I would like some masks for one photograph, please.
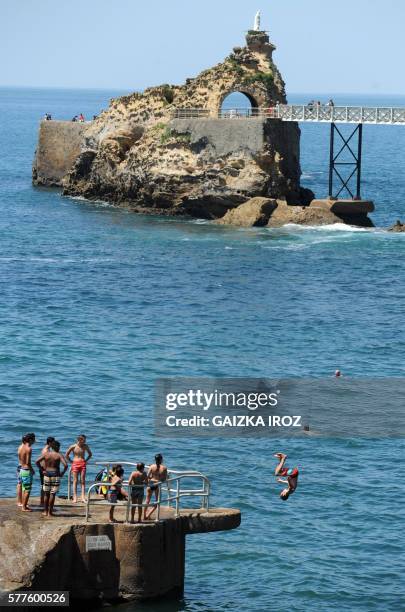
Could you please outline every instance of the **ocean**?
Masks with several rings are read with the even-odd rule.
[[[172,469],[195,468],[212,478],[213,505],[241,509],[243,525],[233,532],[188,536],[185,594],[181,602],[155,602],[135,608],[144,612],[321,611],[405,609],[403,514],[405,495],[401,483],[405,452],[405,440],[297,438],[293,440],[196,438],[156,440],[153,430],[153,387],[158,376],[330,377],[338,367],[346,376],[404,377],[405,234],[390,234],[383,229],[405,216],[405,127],[365,126],[364,134],[363,196],[375,200],[374,229],[367,230],[340,225],[317,228],[241,229],[219,227],[206,222],[135,215],[103,203],[62,197],[59,191],[31,186],[31,169],[40,118],[48,111],[57,119],[98,113],[118,91],[0,89],[0,324],[0,400],[2,420],[0,435],[0,495],[14,495],[17,445],[24,431],[36,431],[38,452],[47,435],[58,437],[64,449],[83,431],[97,459],[144,460],[147,464],[158,450]],[[327,194],[329,128],[325,125],[302,125],[302,183],[321,197]],[[301,470],[300,487],[287,504],[279,501],[272,454],[283,449]],[[405,98],[335,97],[335,103],[405,106]],[[290,96],[290,101],[305,103],[311,96]],[[133,612],[133,604],[119,609]]]

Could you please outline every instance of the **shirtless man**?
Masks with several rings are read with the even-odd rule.
[[[275,470],[275,476],[280,476],[287,477],[287,480],[283,480],[282,478],[277,478],[277,482],[288,485],[280,494],[280,498],[285,501],[287,501],[290,495],[294,493],[298,485],[298,480],[299,472],[297,468],[289,468],[285,467],[285,463],[288,455],[282,453],[278,453],[273,456],[280,460]]]
[[[155,464],[151,465],[148,471],[147,475],[148,485],[146,497],[146,505],[149,505],[152,497],[153,493],[155,494],[155,499],[158,500],[160,495],[159,496],[160,483],[167,481],[167,469],[165,465],[163,465],[163,458],[161,454],[157,454],[155,457]],[[147,507],[145,507],[144,518],[146,520],[148,520],[157,508],[157,505],[154,505],[152,509],[148,514],[147,511]]]
[[[35,433],[27,433],[22,438],[22,443],[18,449],[18,460],[17,475],[18,479],[17,490],[17,502],[18,504],[24,512],[30,512],[32,511],[28,504],[32,486],[33,475],[35,472],[32,466],[32,446],[35,442]]]
[[[138,522],[141,522],[142,518],[142,507],[144,495],[144,489],[147,482],[147,475],[144,470],[145,466],[144,463],[138,463],[136,471],[132,472],[129,479],[129,486],[131,493],[131,500],[132,504],[138,505]],[[131,523],[135,522],[134,521],[135,513],[136,508],[131,506]]]
[[[77,442],[71,445],[67,451],[65,457],[68,462],[72,463],[71,469],[73,476],[73,503],[77,503],[77,492],[78,476],[80,473],[81,491],[81,501],[86,503],[85,492],[85,481],[87,462],[92,458],[92,453],[86,442],[86,436],[82,434],[77,437]],[[73,451],[73,461],[71,460],[70,456]]]
[[[58,441],[54,440],[49,448],[45,446],[44,451],[36,462],[38,468],[43,470],[43,489],[45,506],[43,516],[48,518],[53,516],[53,510],[57,491],[59,490],[60,482],[65,473],[68,468],[68,464],[65,458],[60,452],[60,444]],[[60,463],[62,462],[64,469],[62,473],[60,471]]]
[[[40,505],[43,506],[44,504],[44,500],[43,479],[43,470],[42,465],[38,463],[38,459],[35,464],[38,466],[40,478],[41,487],[40,492]],[[46,441],[46,443],[41,452],[40,457],[44,454],[51,449],[51,444],[55,441],[55,437],[49,436]]]

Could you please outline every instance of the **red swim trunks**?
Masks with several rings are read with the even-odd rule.
[[[296,468],[291,468],[283,467],[279,474],[280,475],[284,477],[298,477],[299,473],[298,469]]]
[[[85,475],[87,466],[86,462],[83,458],[82,460],[77,460],[73,461],[71,469],[72,473],[79,473],[83,475]]]

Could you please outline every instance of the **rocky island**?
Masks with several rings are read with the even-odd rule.
[[[286,102],[284,81],[273,60],[274,47],[266,32],[256,29],[248,32],[245,47],[236,47],[223,62],[186,81],[183,86],[163,85],[112,100],[109,107],[94,122],[78,125],[67,122],[42,122],[33,172],[34,185],[60,185],[65,195],[110,201],[136,212],[197,217],[243,226],[260,225],[278,226],[289,222],[313,225],[343,222],[366,226],[373,225],[367,215],[373,208],[372,204],[362,208],[350,201],[338,206],[332,201],[314,201],[314,193],[300,186],[300,130],[298,124],[270,118],[272,109]],[[246,95],[253,107],[248,118],[224,119],[221,110],[224,99],[234,91]]]

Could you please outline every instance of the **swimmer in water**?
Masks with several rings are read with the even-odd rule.
[[[336,370],[335,373],[335,378],[339,378],[342,377],[342,372],[340,370]]]
[[[273,456],[280,460],[275,470],[275,476],[279,476],[286,477],[288,480],[284,480],[281,478],[277,478],[277,481],[283,484],[286,484],[287,486],[280,494],[280,498],[286,502],[290,496],[290,495],[294,493],[298,485],[298,479],[299,473],[298,468],[289,468],[285,466],[287,455],[282,453],[278,453]]]

